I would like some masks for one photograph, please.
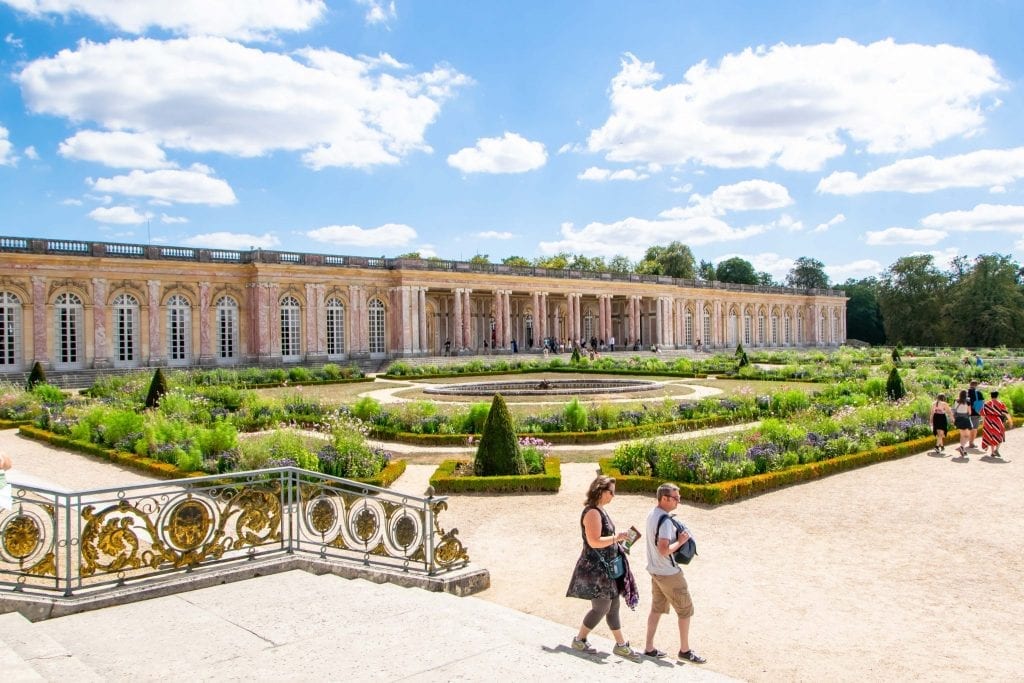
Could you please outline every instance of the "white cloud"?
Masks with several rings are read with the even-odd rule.
[[[95,190],[129,196],[148,197],[158,201],[218,206],[235,204],[237,200],[230,186],[223,180],[211,176],[213,170],[196,163],[189,170],[160,170],[149,172],[135,170],[126,175],[90,180],[92,186]]]
[[[17,158],[14,154],[14,148],[8,137],[9,135],[8,130],[0,124],[0,166],[6,165],[11,166],[16,165]]]
[[[1016,205],[1002,205],[980,204],[968,211],[957,211],[931,214],[922,219],[921,224],[928,228],[951,231],[1020,233],[1024,233],[1024,206]]]
[[[873,246],[908,244],[931,245],[938,243],[947,237],[947,233],[942,230],[920,229],[893,227],[878,231],[867,231],[866,236],[866,244]]]
[[[338,225],[327,226],[309,231],[305,233],[307,237],[316,241],[336,246],[374,247],[379,246],[402,246],[408,244],[415,239],[417,235],[415,230],[407,225],[399,224],[387,224],[374,228],[364,228],[353,225],[342,226]]]
[[[4,43],[5,43],[19,49],[23,48],[23,41],[12,34],[9,33],[4,36]]]
[[[660,216],[664,218],[682,218],[702,216],[720,216],[732,211],[765,210],[785,207],[794,203],[786,188],[778,183],[761,180],[749,180],[718,187],[708,197],[697,194],[690,196],[688,207],[676,207],[662,212]]]
[[[397,18],[397,13],[396,6],[394,1],[386,2],[379,0],[356,0],[359,4],[368,8],[364,17],[366,23],[371,24],[386,23]]]
[[[391,73],[406,68],[388,57],[358,59],[330,50],[301,49],[290,55],[262,51],[218,38],[205,37],[160,41],[147,39],[113,40],[102,45],[85,41],[52,57],[31,62],[15,76],[30,111],[64,117],[75,122],[90,121],[109,131],[145,132],[156,146],[199,153],[215,152],[246,157],[257,156],[276,150],[300,152],[305,163],[315,169],[333,166],[365,167],[398,163],[403,156],[417,150],[431,151],[424,138],[426,128],[437,118],[442,102],[471,80],[444,65],[419,74]]]
[[[851,172],[835,172],[820,181],[816,192],[843,195],[854,195],[869,192],[892,191],[912,193],[926,193],[952,188],[997,187],[1011,183],[1024,176],[1024,147],[1002,150],[982,150],[940,159],[930,156],[905,159],[867,173],[862,178]]]
[[[507,240],[512,239],[516,236],[512,232],[506,231],[484,231],[476,234],[476,237],[483,239]]]
[[[859,279],[879,275],[886,267],[879,262],[871,259],[862,259],[843,264],[826,265],[824,269],[832,282],[836,283],[840,283],[850,278]]]
[[[26,157],[32,160],[39,160],[39,155],[35,147],[30,145],[24,149],[24,153]]]
[[[163,213],[160,218],[161,222],[165,224],[177,224],[188,223],[189,221],[188,217],[173,216]]]
[[[113,206],[111,207],[99,207],[93,210],[88,214],[90,218],[98,222],[109,224],[126,225],[138,225],[146,222],[152,215],[148,213],[139,213],[134,207],[126,206]]]
[[[506,131],[501,138],[480,138],[474,147],[462,149],[447,157],[448,164],[465,173],[521,173],[531,171],[544,166],[547,160],[547,154],[543,143],[528,140],[517,134]]]
[[[325,14],[326,6],[324,0],[182,0],[171,2],[159,0],[3,0],[16,9],[33,16],[52,14],[66,15],[81,14],[126,33],[141,34],[152,28],[163,29],[180,35],[214,35],[246,40],[261,40],[271,38],[276,31],[301,31],[309,28]]]
[[[794,259],[788,257],[784,257],[772,252],[763,253],[751,255],[736,255],[740,256],[751,263],[757,272],[768,272],[777,282],[783,282],[786,276],[792,268],[794,264]],[[726,255],[717,259],[716,263],[731,257],[733,255]]]
[[[614,171],[607,169],[595,167],[590,167],[577,175],[577,179],[592,181],[624,180],[629,181],[639,181],[649,178],[650,174],[631,169],[622,169]]]
[[[254,248],[272,249],[280,245],[279,238],[270,233],[258,235],[222,231],[195,235],[184,240],[185,245],[190,246],[215,249],[238,250],[246,250]]]
[[[82,206],[83,202],[76,198],[68,198],[61,201],[61,205],[70,206]]]
[[[702,61],[686,71],[682,81],[657,87],[663,77],[653,65],[627,53],[610,89],[611,117],[588,137],[589,149],[617,162],[695,163],[724,168],[779,166],[790,170],[814,170],[846,151],[846,139],[874,154],[897,153],[930,147],[938,141],[977,133],[984,123],[982,104],[1005,86],[991,59],[974,51],[947,45],[898,44],[890,39],[863,46],[843,37],[831,44],[760,47],[725,56],[716,67]]]
[[[693,217],[653,220],[642,218],[630,217],[611,223],[593,222],[578,230],[571,222],[561,225],[561,240],[538,243],[542,253],[552,254],[564,251],[575,253],[611,257],[621,253],[635,260],[642,258],[647,248],[653,244],[662,244],[677,240],[692,246],[741,240],[768,231],[771,225],[753,225],[742,228],[735,228],[718,218],[709,216],[693,216]]]
[[[438,256],[435,246],[430,244],[422,244],[416,249],[420,254],[422,258],[430,258]]]
[[[959,254],[957,247],[951,247],[944,250],[918,251],[911,252],[911,255],[931,255],[936,265],[940,267],[947,267]]]
[[[81,131],[60,143],[58,152],[66,158],[95,162],[116,168],[130,168],[148,170],[174,167],[175,165],[167,160],[164,152],[154,140],[146,135],[122,132]]]
[[[834,226],[845,222],[846,218],[844,214],[839,213],[824,223],[820,224],[810,231],[812,233],[822,233]]]

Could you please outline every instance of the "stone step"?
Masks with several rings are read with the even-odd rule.
[[[103,678],[98,675],[67,648],[42,631],[39,624],[34,624],[17,612],[0,615],[0,659],[0,678],[4,681],[74,681],[78,683],[103,682]],[[118,640],[115,634],[110,634],[114,641]],[[23,665],[18,666],[15,656]],[[8,650],[8,654],[4,655],[4,647]],[[12,660],[9,668],[8,659]]]

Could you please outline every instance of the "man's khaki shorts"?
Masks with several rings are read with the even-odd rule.
[[[678,616],[683,618],[692,616],[694,612],[693,604],[683,572],[679,571],[675,574],[666,576],[660,575],[652,575],[652,611],[657,613],[668,614],[670,604],[674,609]]]

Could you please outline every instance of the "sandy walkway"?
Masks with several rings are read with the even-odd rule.
[[[698,537],[700,555],[686,571],[697,607],[690,638],[696,649],[709,658],[708,669],[755,681],[965,680],[1006,681],[1024,679],[1024,587],[1020,575],[1024,528],[1019,515],[1024,502],[1022,433],[1013,432],[1004,450],[1011,464],[987,461],[974,454],[967,463],[923,454],[866,468],[714,509],[681,506],[679,512]],[[587,608],[583,601],[562,597],[580,547],[578,517],[585,488],[596,472],[594,464],[563,464],[563,488],[559,494],[503,497],[455,496],[439,520],[445,529],[458,528],[474,562],[491,570],[492,586],[482,598],[565,624],[567,642]],[[15,477],[62,482],[66,488],[90,487],[144,479],[97,461],[61,454],[7,431],[0,432],[0,447],[16,459]],[[624,629],[635,645],[642,645],[649,595],[642,548],[636,548],[633,558],[641,589],[641,604],[636,613],[624,609]],[[642,525],[653,499],[624,493],[607,508],[620,527]],[[395,488],[421,494],[434,467],[412,464]],[[676,643],[675,623],[663,618],[656,644],[670,652]]]

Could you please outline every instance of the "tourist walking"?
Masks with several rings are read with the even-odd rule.
[[[982,451],[991,449],[991,457],[1001,458],[999,447],[1005,440],[1005,429],[1010,423],[1010,418],[1007,406],[998,399],[999,391],[991,391],[989,400],[984,405],[981,411],[981,415],[983,419]]]
[[[584,617],[577,635],[572,642],[572,649],[592,655],[597,652],[587,641],[588,635],[604,618],[615,639],[613,653],[633,661],[639,661],[639,656],[622,634],[619,612],[621,596],[625,597],[628,606],[634,610],[639,600],[635,580],[629,569],[628,560],[618,544],[629,537],[625,532],[616,533],[614,524],[604,508],[615,497],[615,479],[601,474],[589,486],[580,520],[583,548],[572,575],[566,596],[590,600],[591,608]],[[617,562],[622,565],[616,569]]]
[[[648,515],[646,526],[647,540],[648,571],[652,578],[652,602],[647,624],[647,630],[644,655],[660,659],[667,654],[655,647],[654,640],[661,614],[668,614],[670,605],[676,611],[679,633],[679,650],[677,656],[678,661],[702,664],[707,660],[692,650],[689,643],[689,628],[694,609],[688,586],[682,571],[672,554],[689,540],[690,535],[685,526],[675,521],[670,515],[678,506],[680,497],[678,485],[664,482],[656,491],[657,504]]]
[[[959,432],[959,444],[958,451],[962,457],[967,458],[967,449],[972,428],[971,413],[971,408],[967,390],[961,390],[957,399],[952,409],[954,418],[954,426]]]
[[[967,398],[971,406],[971,426],[969,434],[969,448],[976,448],[976,442],[977,432],[981,423],[981,410],[984,404],[984,396],[978,387],[978,380],[972,380],[967,391]]]
[[[949,423],[953,421],[953,412],[944,393],[939,393],[932,407],[932,422],[933,434],[936,438],[935,451],[939,453],[944,452],[944,440],[949,428]]]

